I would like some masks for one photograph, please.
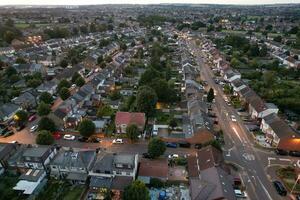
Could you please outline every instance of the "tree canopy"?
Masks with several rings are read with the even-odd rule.
[[[207,95],[207,101],[211,103],[213,101],[214,97],[214,91],[211,87]]]
[[[134,180],[129,186],[125,188],[123,198],[125,200],[150,200],[150,197],[149,192],[147,188],[144,183],[138,180]]]
[[[54,132],[56,129],[55,123],[50,118],[46,117],[42,117],[38,123],[38,130],[47,130],[51,132]]]
[[[37,112],[39,116],[44,116],[48,115],[51,111],[51,109],[50,105],[45,103],[43,101],[38,105]]]
[[[139,132],[137,125],[133,124],[129,124],[131,125],[127,126],[126,130],[126,134],[129,139],[133,141],[137,140],[140,133]]]
[[[53,102],[53,98],[51,94],[47,92],[42,92],[39,98],[39,101],[42,102],[43,102],[47,104],[52,104]]]
[[[96,128],[94,123],[90,120],[88,119],[84,119],[79,123],[78,130],[82,136],[87,137],[89,137],[95,133],[95,128]]]
[[[61,88],[59,92],[59,96],[60,96],[62,100],[65,100],[70,97],[71,94],[70,93],[69,89],[65,87]]]
[[[147,86],[143,86],[141,87],[140,87],[137,94],[136,101],[137,110],[141,112],[144,112],[146,115],[148,117],[154,113],[155,112],[155,108],[157,101],[157,96],[154,90],[151,88]]]
[[[161,139],[157,138],[152,138],[149,143],[148,146],[148,153],[149,153],[151,157],[155,158],[160,156],[163,155],[166,149],[166,145],[165,144]]]
[[[16,112],[15,117],[16,122],[20,125],[22,125],[26,123],[27,123],[28,119],[28,114],[27,112],[23,110],[20,110]]]
[[[44,130],[43,130],[39,132],[36,138],[36,143],[40,145],[50,145],[54,143],[54,139],[52,134],[51,133],[51,132]]]

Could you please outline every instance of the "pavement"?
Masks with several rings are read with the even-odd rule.
[[[224,133],[225,147],[224,155],[226,160],[236,164],[241,170],[240,175],[245,185],[249,198],[255,200],[276,200],[287,199],[278,195],[271,182],[269,177],[266,172],[266,168],[268,165],[268,157],[276,157],[275,162],[283,162],[278,159],[284,159],[271,152],[255,148],[255,142],[251,132],[248,131],[243,122],[233,107],[227,105],[223,98],[224,94],[222,88],[213,81],[214,75],[212,71],[202,58],[205,57],[204,56],[200,49],[195,44],[194,39],[187,42],[189,50],[194,52],[195,60],[197,63],[201,73],[201,77],[208,83],[209,87],[212,87],[216,92],[215,101],[215,105],[214,107],[218,116],[220,125]],[[237,121],[233,122],[230,115],[234,115]]]

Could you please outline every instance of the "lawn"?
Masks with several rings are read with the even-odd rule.
[[[60,181],[54,180],[49,180],[46,186],[45,187],[44,191],[43,191],[38,195],[36,199],[39,200],[46,200],[44,199],[51,200],[61,199],[68,200],[76,200],[80,199],[80,197],[81,193],[85,190],[84,186],[78,185],[71,185],[67,182]]]
[[[14,25],[16,26],[16,27],[20,29],[25,29],[29,27],[31,25],[27,23],[18,23]]]
[[[276,171],[278,177],[280,177],[282,181],[289,191],[291,191],[295,183],[296,179],[296,173],[294,168],[292,167],[287,167],[285,168],[281,168]],[[294,192],[300,192],[300,185],[298,181],[298,185],[297,183],[294,189]]]

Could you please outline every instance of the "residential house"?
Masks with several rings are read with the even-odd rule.
[[[58,179],[61,178],[65,178],[74,184],[85,184],[88,176],[88,173],[92,168],[94,164],[96,157],[96,152],[91,150],[85,151],[64,150],[59,152],[50,164],[50,167],[51,171],[50,176]]]
[[[129,177],[133,180],[134,180],[137,172],[138,164],[138,154],[126,154],[124,153],[114,154],[103,152],[99,153],[98,153],[96,161],[94,165],[89,172],[89,174],[92,178],[93,176],[100,177],[109,177],[113,178],[117,176],[122,176]]]
[[[18,144],[6,143],[0,143],[0,176],[8,166],[8,160],[17,150],[19,146]]]
[[[134,124],[138,127],[140,131],[143,131],[145,124],[146,120],[145,115],[145,113],[133,112],[117,112],[115,118],[115,126],[118,134],[119,133],[126,133],[126,129],[129,125]]]
[[[17,183],[15,187],[13,187],[13,190],[20,191],[22,192],[22,194],[28,197],[29,196],[34,197],[32,196],[37,195],[46,184],[47,183],[46,172],[45,170],[35,169],[29,169],[19,177],[19,181]]]
[[[290,138],[297,137],[297,135],[289,126],[289,125],[282,120],[274,113],[270,113],[270,114],[263,117],[261,123],[260,127],[263,133],[265,133],[266,138],[266,142],[267,142],[272,146],[277,147],[281,139],[286,138]]]
[[[232,187],[233,181],[230,177],[226,167],[225,166],[223,157],[222,152],[211,146],[207,146],[196,153],[196,155],[192,155],[188,156],[188,171],[189,175],[190,195],[192,200],[220,200],[218,199],[234,200],[236,199],[235,194]]]
[[[56,93],[56,92],[58,81],[54,80],[50,80],[52,81],[47,81],[43,83],[36,88],[39,93],[47,92],[51,94],[52,95]]]
[[[230,70],[227,70],[224,75],[224,79],[229,82],[230,82],[230,83],[234,81],[234,80],[241,79],[241,74],[238,72]]]
[[[156,160],[148,159],[141,159],[139,165],[138,175],[138,179],[146,184],[150,184],[151,179],[155,178],[158,179],[159,179],[164,182],[167,181],[168,177],[168,169],[169,171],[168,160],[165,158],[161,158],[159,159],[154,159]]]
[[[12,119],[12,118],[16,113],[19,110],[21,110],[21,107],[15,104],[11,103],[7,103],[0,106],[0,121],[4,122],[8,120]]]
[[[30,92],[25,92],[23,93],[19,96],[14,98],[13,100],[12,98],[12,102],[17,105],[18,105],[24,109],[31,109],[36,108],[37,104],[36,97]]]
[[[238,91],[239,92],[243,89],[247,87],[247,86],[241,79],[237,79],[231,82],[231,86],[233,89],[234,95],[236,96],[238,95]]]
[[[254,95],[247,98],[246,99],[246,100],[248,104],[248,111],[250,114],[251,118],[256,119],[260,119],[272,113],[273,113],[277,114],[279,110],[277,106],[272,103],[265,103],[258,95]]]

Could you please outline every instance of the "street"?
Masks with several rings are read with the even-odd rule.
[[[220,125],[224,133],[225,147],[224,155],[226,160],[237,165],[241,170],[240,175],[246,187],[247,192],[250,199],[257,199],[272,200],[286,199],[286,198],[279,196],[273,186],[266,172],[268,165],[268,156],[277,157],[273,152],[267,152],[264,150],[258,150],[255,146],[254,138],[246,128],[236,111],[233,107],[227,105],[223,98],[224,94],[222,89],[213,80],[214,75],[209,66],[205,64],[202,58],[202,52],[193,41],[188,41],[189,49],[194,52],[195,59],[201,72],[201,76],[216,93],[215,100],[215,110],[219,119]],[[231,115],[235,115],[236,121],[231,120]]]

